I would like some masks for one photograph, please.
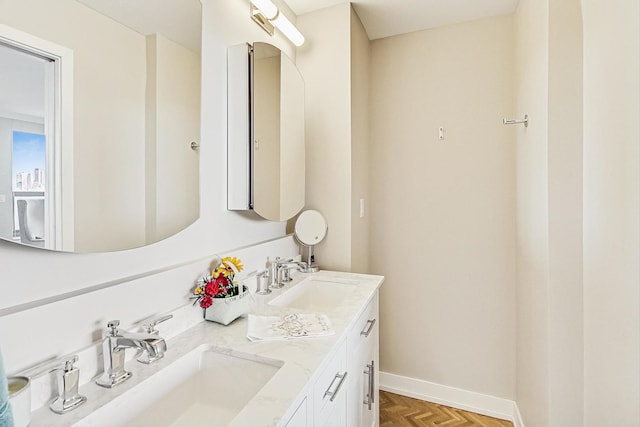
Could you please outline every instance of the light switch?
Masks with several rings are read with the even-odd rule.
[[[6,198],[4,194],[0,194],[0,203],[4,203],[6,202]]]
[[[360,218],[364,218],[365,216],[365,199],[361,198],[363,199],[360,199],[360,210],[359,214]]]

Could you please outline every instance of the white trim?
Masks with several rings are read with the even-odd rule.
[[[514,413],[512,423],[513,421],[514,427],[525,427],[523,420],[516,402],[513,402],[514,408]]]
[[[57,107],[56,100],[57,85],[55,77],[56,71],[56,61],[46,62],[45,70],[44,125],[44,131],[46,143],[45,192],[45,248],[58,250],[62,249],[59,241],[60,219],[61,215],[59,203],[59,189],[61,181],[59,175],[59,164],[57,161],[60,151],[60,141],[56,132],[57,127],[56,114]]]
[[[513,422],[515,427],[524,427],[517,405],[514,401],[489,395],[479,393],[421,380],[397,375],[384,372],[380,372],[379,383],[382,390],[405,396],[448,406]]]

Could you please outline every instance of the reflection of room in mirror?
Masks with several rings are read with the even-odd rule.
[[[300,211],[304,205],[305,195],[305,149],[304,126],[304,83],[300,74],[292,60],[271,44],[255,42],[253,46],[253,140],[254,145],[253,208],[261,217],[274,221],[283,221],[292,217]]]
[[[45,225],[45,204],[51,204],[50,194],[45,183],[54,181],[48,178],[50,172],[47,167],[47,150],[45,132],[45,110],[51,106],[45,108],[46,93],[47,71],[50,61],[8,45],[0,44],[0,91],[1,95],[0,100],[0,237],[10,240],[39,247],[52,247],[52,239],[45,239],[51,234]]]
[[[191,141],[200,141],[200,70],[201,4],[199,0],[82,1],[70,0],[5,0],[0,3],[0,37],[10,41],[15,34],[26,36],[27,41],[19,40],[26,47],[33,40],[67,49],[72,55],[73,79],[70,83],[72,104],[67,117],[64,112],[55,111],[61,121],[61,151],[70,150],[70,161],[54,163],[67,165],[59,172],[72,183],[56,190],[71,196],[71,203],[61,206],[62,217],[72,218],[69,227],[72,239],[58,248],[80,252],[111,251],[138,247],[161,240],[182,230],[199,217],[199,154],[190,148]],[[4,219],[2,210],[11,211],[16,202],[10,196],[11,177],[0,176],[0,224],[11,224],[14,218]],[[45,225],[57,223],[50,215],[57,211],[45,201]],[[18,240],[19,233],[2,228],[0,238]],[[43,133],[41,118],[40,128],[18,128],[24,132]],[[65,82],[63,66],[61,81]],[[68,59],[63,58],[56,66]]]

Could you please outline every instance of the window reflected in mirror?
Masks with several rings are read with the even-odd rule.
[[[41,247],[47,247],[45,224],[45,208],[46,200],[50,193],[46,191],[47,171],[46,164],[46,139],[44,134],[39,134],[15,131],[12,135],[12,159],[13,181],[12,198],[13,202],[13,238],[24,244]]]

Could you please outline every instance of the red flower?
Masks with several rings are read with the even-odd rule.
[[[215,279],[214,284],[217,292],[212,295],[216,295],[221,292],[222,293],[226,292],[226,286],[228,282],[227,278],[222,275]]]
[[[205,295],[200,302],[200,306],[205,309],[210,307],[213,303],[213,302],[212,298],[208,295]]]
[[[218,286],[215,285],[214,282],[208,282],[205,287],[205,294],[208,296],[213,296],[217,295],[218,291]]]

